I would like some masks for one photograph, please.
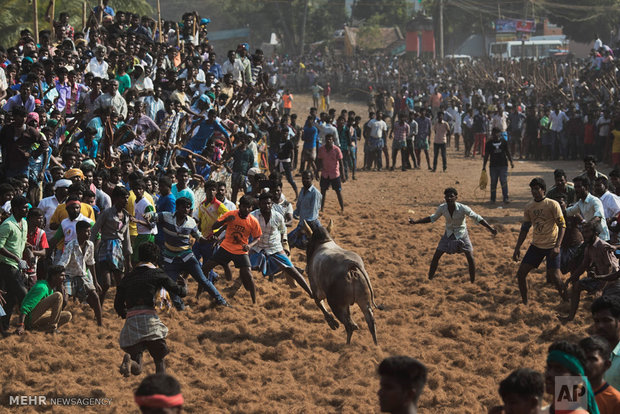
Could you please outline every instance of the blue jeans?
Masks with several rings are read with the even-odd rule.
[[[199,241],[194,244],[192,248],[194,255],[199,262],[202,258],[203,264],[207,262],[212,257],[216,250],[217,250],[218,246],[213,243],[209,242],[201,242]],[[217,273],[213,270],[211,270],[207,278],[211,283],[218,278]]]
[[[490,180],[491,178],[490,193],[491,201],[494,202],[496,201],[496,190],[498,178],[501,184],[503,200],[506,201],[508,200],[508,187],[507,180],[508,166],[500,166],[498,167],[490,167]]]
[[[553,159],[558,159],[561,155],[565,160],[567,156],[568,144],[566,136],[563,131],[550,131],[553,138]]]
[[[208,292],[210,296],[218,302],[224,301],[224,299],[212,283],[206,278],[198,261],[193,255],[185,261],[180,258],[175,258],[172,263],[164,262],[164,270],[170,279],[176,281],[180,273],[188,273],[201,285],[204,290]],[[171,293],[171,298],[175,306],[179,310],[183,310],[185,306],[181,298],[178,296]]]
[[[304,220],[300,219],[297,227],[288,234],[289,245],[292,247],[296,247],[300,249],[306,249],[308,241],[308,239],[304,231]],[[308,221],[308,224],[313,231],[317,227],[322,225],[318,218],[313,221]]]

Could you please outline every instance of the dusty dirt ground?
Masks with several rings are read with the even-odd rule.
[[[281,278],[271,282],[256,274],[260,302],[253,307],[248,294],[241,289],[231,301],[233,309],[211,310],[204,295],[198,303],[193,298],[197,283],[190,281],[189,312],[162,317],[169,330],[168,372],[180,380],[188,413],[378,413],[376,365],[385,357],[401,353],[420,359],[429,367],[429,381],[420,401],[421,413],[482,413],[498,402],[497,385],[509,372],[521,366],[543,370],[547,346],[556,339],[575,339],[585,335],[591,320],[587,310],[592,298],[583,301],[575,322],[565,326],[556,321],[556,312],[566,310],[540,270],[529,275],[530,305],[521,306],[515,276],[517,265],[511,259],[524,206],[531,198],[527,184],[533,176],[542,176],[551,185],[553,168],[564,168],[570,178],[581,172],[581,162],[538,163],[517,161],[508,181],[513,202],[508,206],[486,204],[488,194],[476,189],[482,163],[481,159],[465,159],[452,148],[448,151],[448,172],[435,174],[427,171],[359,172],[356,180],[344,184],[345,215],[339,214],[335,194],[329,191],[323,222],[334,219],[333,236],[338,243],[360,254],[369,271],[377,300],[386,310],[375,311],[379,345],[375,347],[358,308],[351,310],[362,330],[354,333],[351,346],[345,345],[344,327],[332,332],[311,299],[298,288],[289,288]],[[144,375],[125,379],[117,372],[123,354],[117,343],[123,321],[114,314],[110,293],[104,309],[104,329],[97,328],[90,308],[73,303],[68,306],[75,318],[60,336],[32,333],[0,340],[2,360],[1,411],[7,411],[8,395],[87,396],[113,398],[111,407],[47,407],[39,410],[57,412],[137,412],[131,395]],[[459,201],[469,205],[500,230],[496,238],[476,223],[468,222],[478,268],[476,284],[469,283],[464,255],[444,256],[435,280],[427,280],[427,270],[434,250],[444,230],[443,219],[434,224],[411,226],[406,223],[412,209],[416,218],[430,215],[443,199],[443,188],[454,185],[459,191]],[[295,100],[294,109],[303,121],[311,100],[305,95]],[[366,107],[333,99],[333,107],[351,109],[365,116]],[[302,268],[305,264],[304,253],[295,249],[292,260]],[[145,355],[145,373],[155,372],[151,357]],[[231,282],[219,281],[217,287],[226,295]],[[285,194],[292,200],[292,188],[285,182]],[[32,406],[18,411],[35,411]]]

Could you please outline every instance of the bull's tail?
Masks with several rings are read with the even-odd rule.
[[[356,263],[352,263],[350,270],[357,270],[362,274],[367,285],[370,293],[370,301],[373,306],[377,309],[381,310],[385,310],[383,305],[376,305],[375,300],[374,291],[370,282],[369,276],[363,267],[361,267],[357,264]]]

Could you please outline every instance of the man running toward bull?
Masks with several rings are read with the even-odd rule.
[[[463,204],[457,202],[458,194],[456,188],[446,188],[444,192],[446,202],[440,205],[433,215],[417,220],[409,218],[409,224],[417,224],[430,223],[434,222],[442,216],[446,218],[445,231],[438,245],[432,259],[428,275],[429,279],[433,279],[438,266],[439,261],[443,254],[463,253],[467,257],[470,278],[470,282],[475,282],[475,263],[473,255],[473,247],[469,238],[466,225],[466,217],[468,216],[474,219],[480,224],[489,230],[493,235],[497,235],[497,230],[489,225],[484,218],[477,214],[469,207]]]
[[[318,189],[312,185],[313,176],[311,171],[307,170],[302,173],[302,182],[303,186],[301,190],[297,201],[296,208],[293,213],[294,218],[298,218],[299,222],[297,227],[289,233],[288,239],[290,240],[290,245],[301,249],[305,249],[307,244],[307,238],[304,229],[304,223],[308,223],[312,230],[321,225],[319,218],[319,211],[321,204],[322,196]]]
[[[244,286],[250,293],[253,303],[256,304],[256,290],[254,281],[252,276],[250,260],[248,254],[252,247],[257,244],[262,233],[260,225],[254,216],[250,215],[254,200],[251,196],[245,195],[239,200],[239,210],[230,211],[222,215],[212,226],[212,232],[222,227],[226,227],[226,235],[218,250],[214,254],[203,266],[204,272],[208,274],[212,269],[218,265],[227,266],[230,261],[234,263],[236,268],[239,268],[241,280]],[[249,241],[250,237],[254,239],[252,242]],[[201,293],[198,291],[197,296]]]
[[[260,225],[262,233],[258,242],[250,249],[250,261],[253,269],[258,269],[266,276],[271,276],[281,271],[293,279],[312,297],[311,291],[306,281],[289,259],[290,251],[287,239],[286,227],[283,216],[273,209],[273,195],[270,193],[264,193],[259,196],[259,209],[252,212],[251,215],[256,218]]]

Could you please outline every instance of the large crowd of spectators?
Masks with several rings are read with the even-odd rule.
[[[558,200],[572,233],[563,247],[562,273],[572,273],[564,289],[572,285],[571,312],[564,319],[574,319],[581,291],[603,291],[592,312],[600,336],[582,341],[581,346],[559,342],[550,348],[548,368],[589,378],[594,388],[618,387],[620,305],[618,302],[618,260],[609,251],[616,242],[620,212],[620,170],[613,169],[609,179],[596,170],[596,162],[620,166],[620,106],[618,106],[618,71],[611,51],[601,44],[589,60],[445,60],[359,55],[350,59],[318,53],[296,58],[278,55],[267,58],[246,43],[218,55],[208,40],[208,19],[186,12],[179,24],[115,10],[104,1],[104,8],[94,10],[83,32],[71,27],[67,12],[51,18],[53,29],[38,32],[38,44],[28,29],[11,48],[0,47],[0,332],[8,336],[13,310],[18,309],[17,334],[27,329],[55,332],[72,319],[65,309],[68,294],[90,305],[101,325],[102,306],[111,284],[117,288],[116,310],[123,317],[145,316],[135,306],[153,307],[153,294],[161,285],[173,293],[170,301],[180,311],[186,290],[178,275],[188,273],[220,305],[229,305],[214,287],[213,241],[207,248],[192,248],[193,239],[216,238],[212,232],[226,223],[217,220],[235,216],[229,220],[245,220],[250,209],[263,227],[268,225],[271,202],[282,218],[274,238],[261,241],[261,264],[252,263],[252,269],[283,268],[310,294],[303,278],[283,254],[290,255],[284,226],[291,226],[293,217],[314,226],[330,185],[337,193],[341,209],[345,209],[339,186],[350,177],[355,181],[358,145],[364,143],[363,170],[394,168],[400,152],[400,168],[420,168],[425,155],[428,169],[436,172],[439,153],[446,171],[446,150],[453,143],[466,157],[483,155],[504,139],[513,157],[536,160],[585,159],[585,171],[574,187],[560,169],[548,197]],[[147,348],[155,358],[160,373],[167,350],[163,323],[152,328],[161,336],[142,348],[124,327],[120,344],[129,356],[125,372],[142,371],[138,360]],[[539,375],[521,370],[509,377],[499,391],[505,395],[529,396],[540,407],[542,386]],[[332,91],[366,99],[369,118],[344,110],[338,114],[329,101]],[[310,92],[315,106],[297,123],[293,92]],[[122,277],[141,263],[143,280],[150,280],[148,289]],[[230,260],[240,260],[245,287],[250,266],[236,256],[243,256],[255,243],[237,243],[241,250]],[[299,199],[296,211],[281,193],[284,177]],[[587,366],[585,356],[595,354],[614,372]],[[242,197],[237,211],[237,194],[261,196],[261,209],[251,197]],[[294,175],[298,167],[303,187],[298,191]],[[311,185],[321,172],[321,193]],[[434,165],[429,158],[430,140],[434,145]],[[620,407],[619,393],[608,396]],[[304,246],[299,233],[292,246]],[[161,264],[168,276],[152,269]],[[595,264],[585,281],[579,278]]]

